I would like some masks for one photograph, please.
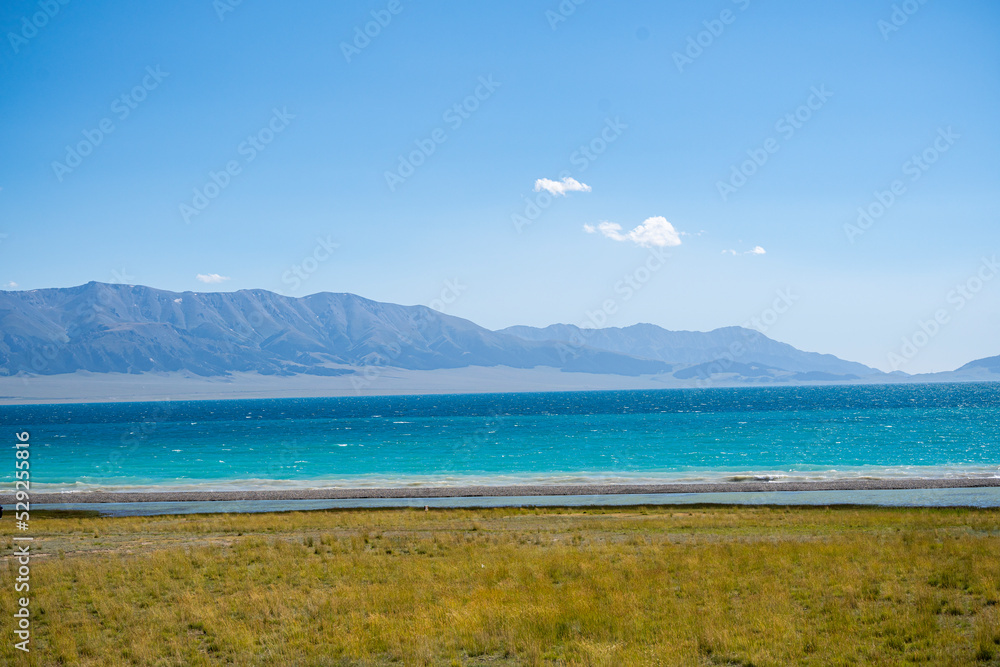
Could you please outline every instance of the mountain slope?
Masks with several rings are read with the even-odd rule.
[[[991,373],[1000,374],[1000,355],[973,361],[959,368],[956,372],[979,371],[987,371]]]
[[[673,364],[703,365],[702,373],[733,372],[750,377],[761,375],[759,365],[792,372],[822,374],[813,378],[804,377],[796,379],[852,379],[880,373],[862,364],[842,360],[832,355],[804,352],[786,344],[775,341],[756,331],[740,327],[727,327],[708,332],[670,331],[651,324],[638,324],[630,327],[587,330],[571,325],[558,324],[543,328],[516,326],[500,330],[531,341],[559,341],[573,345],[581,345],[620,353],[624,352],[639,357],[658,360]],[[679,377],[695,377],[690,368],[677,371]]]
[[[296,299],[261,290],[243,290],[231,293],[177,293],[140,286],[91,283],[73,288],[0,292],[0,374],[12,375],[21,372],[52,374],[78,371],[134,373],[153,371],[186,371],[207,377],[235,371],[254,371],[265,374],[334,374],[352,372],[351,367],[383,365],[416,370],[503,365],[519,368],[549,366],[568,371],[633,375],[669,372],[669,364],[588,347],[568,356],[557,342],[535,342],[488,330],[466,320],[441,314],[424,306],[409,307],[376,302],[349,294],[322,293]]]

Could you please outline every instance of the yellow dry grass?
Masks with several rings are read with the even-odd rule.
[[[7,629],[0,650],[3,664],[72,665],[810,665],[1000,665],[1000,512],[993,510],[841,508],[667,507],[584,509],[380,510],[132,518],[34,517],[35,555],[30,581],[34,634],[30,656],[14,650]],[[0,603],[0,617],[11,620],[13,563],[7,564]]]

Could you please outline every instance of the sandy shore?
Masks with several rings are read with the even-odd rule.
[[[546,496],[754,492],[885,490],[1000,487],[1000,478],[970,478],[966,479],[858,479],[817,482],[754,482],[708,483],[539,485],[440,487],[344,488],[282,490],[179,492],[93,492],[33,493],[30,501],[36,505],[63,503],[182,502],[268,500],[315,500],[338,499]],[[15,501],[11,494],[2,494],[0,504],[9,505]]]

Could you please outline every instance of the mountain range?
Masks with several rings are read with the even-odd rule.
[[[543,328],[515,326],[497,332],[423,306],[406,306],[377,302],[347,293],[319,293],[297,299],[262,290],[244,290],[227,293],[177,293],[141,286],[91,282],[79,287],[0,292],[0,376],[42,376],[84,372],[103,374],[184,373],[208,378],[240,373],[285,376],[350,376],[374,367],[424,371],[486,367],[521,369],[550,368],[563,372],[634,377],[655,376],[685,382],[726,380],[735,383],[889,381],[902,377],[828,355],[802,351],[747,328],[727,327],[708,332],[671,331],[646,323],[623,328],[583,329],[562,323]],[[951,374],[956,379],[1000,379],[1000,356],[972,362]]]

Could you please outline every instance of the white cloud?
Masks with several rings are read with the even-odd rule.
[[[676,229],[662,216],[647,218],[643,223],[630,231],[622,233],[622,226],[616,223],[602,222],[596,226],[584,224],[584,230],[589,233],[600,233],[609,238],[616,241],[631,241],[643,247],[650,247],[679,246],[682,242]]]
[[[592,188],[589,185],[583,184],[571,177],[564,177],[561,182],[544,178],[536,180],[533,191],[538,192],[544,189],[552,195],[565,196],[569,192],[591,192]]]
[[[4,285],[4,288],[9,289],[16,289],[20,285],[12,280]]]
[[[211,284],[216,284],[221,283],[225,281],[230,280],[230,277],[219,275],[221,274],[197,274],[196,279],[202,283]]]
[[[758,245],[752,249],[741,253],[731,249],[725,250],[722,251],[722,254],[728,254],[733,256],[744,255],[762,255],[766,254],[766,250]]]

